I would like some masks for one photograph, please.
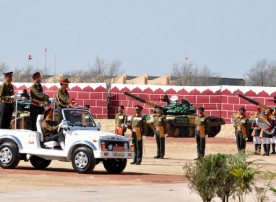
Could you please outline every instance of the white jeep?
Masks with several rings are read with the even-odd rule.
[[[45,169],[51,162],[51,160],[56,160],[68,162],[72,161],[72,165],[75,171],[79,173],[87,173],[92,172],[96,164],[102,161],[104,166],[108,173],[121,173],[125,168],[127,163],[127,159],[131,159],[134,157],[133,148],[128,138],[114,134],[100,131],[89,111],[81,109],[66,108],[62,110],[63,119],[59,126],[59,132],[63,132],[65,136],[65,146],[63,151],[58,142],[53,141],[47,142],[43,142],[43,136],[41,128],[41,123],[43,119],[43,115],[38,115],[37,122],[37,132],[35,131],[20,129],[0,129],[0,167],[7,169],[15,168],[18,164],[20,160],[30,161],[33,166],[37,169]]]

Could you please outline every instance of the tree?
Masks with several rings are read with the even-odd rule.
[[[269,61],[265,59],[258,61],[246,74],[247,77],[245,78],[246,82],[247,85],[254,86],[276,86],[276,64],[271,62],[272,63],[267,62]]]
[[[175,79],[175,84],[178,85],[184,86],[191,85],[195,86],[206,85],[216,85],[218,81],[218,76],[217,74],[212,72],[207,66],[202,67],[204,68],[200,68],[194,67],[194,63],[185,63],[181,65],[177,64],[173,65],[172,75]]]
[[[203,201],[211,201],[216,195],[221,198],[224,202],[228,201],[229,197],[232,195],[235,200],[236,196],[240,202],[244,201],[245,195],[252,191],[254,183],[254,177],[256,173],[257,175],[257,170],[251,167],[253,162],[247,160],[248,156],[241,152],[236,155],[220,154],[209,155],[197,161],[196,160],[196,164],[188,163],[184,166],[185,174],[189,181],[190,181],[189,185],[190,189],[198,193]]]
[[[7,72],[5,71],[9,68],[8,67],[6,64],[2,62],[0,65],[0,72],[1,76],[4,72]]]

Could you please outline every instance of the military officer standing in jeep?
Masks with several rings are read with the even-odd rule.
[[[156,140],[157,146],[157,155],[153,158],[159,158],[163,159],[165,154],[165,143],[166,125],[166,119],[164,115],[162,115],[162,111],[161,107],[157,107],[159,108],[156,108],[156,113],[157,114],[153,115],[154,135]]]
[[[71,102],[69,94],[67,90],[67,89],[69,85],[70,81],[66,78],[67,79],[61,79],[60,82],[61,87],[60,88],[56,95],[56,101],[58,113],[58,122],[60,123],[62,119],[62,109],[65,108],[69,107]]]
[[[14,109],[13,102],[15,97],[14,92],[13,86],[11,82],[12,82],[12,76],[13,72],[6,72],[8,73],[4,73],[5,81],[5,82],[0,85],[0,100],[1,98],[0,107],[0,128],[3,129],[8,129],[10,128],[10,124],[12,117],[12,113]]]
[[[141,112],[143,108],[139,105],[137,105],[135,106],[136,114],[131,117],[131,120],[129,124],[129,127],[132,131],[132,138],[133,138],[132,142],[134,146],[134,160],[130,163],[133,164],[140,165],[142,161],[143,151],[143,135],[144,137],[147,133],[147,125],[145,117],[144,118],[141,114]]]
[[[31,130],[33,131],[37,131],[36,124],[37,116],[44,113],[44,103],[47,101],[49,101],[49,96],[43,93],[43,89],[41,83],[41,75],[39,72],[35,72],[32,77],[33,77],[34,83],[31,87],[30,92],[31,96],[30,115],[30,122]]]
[[[127,120],[127,116],[128,115],[124,114],[124,107],[125,106],[121,105],[118,107],[118,111],[115,116],[115,134],[122,135],[124,136],[127,128],[127,123],[126,125]]]

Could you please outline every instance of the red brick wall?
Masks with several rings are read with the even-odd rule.
[[[76,103],[81,107],[82,107],[87,104],[90,105],[90,110],[94,117],[95,118],[108,118],[107,101],[107,95],[106,84],[104,83],[70,83],[69,86],[68,91],[70,95],[70,98],[74,98]],[[56,93],[60,87],[59,83],[44,83],[42,84],[44,91],[44,93],[48,94],[51,98],[55,98]],[[24,90],[22,89],[27,89],[29,94],[30,87],[32,86],[32,83],[13,83],[15,92],[20,91]]]
[[[205,86],[201,87],[187,86],[171,86],[149,85],[114,84],[112,84],[110,94],[110,107],[109,112],[108,111],[106,84],[102,83],[71,83],[68,90],[72,99],[73,97],[80,106],[87,104],[91,106],[90,110],[95,118],[108,118],[108,113],[109,113],[111,118],[114,118],[118,105],[125,105],[125,112],[128,114],[135,114],[134,106],[138,104],[144,107],[143,114],[151,113],[152,107],[139,102],[123,94],[122,92],[126,91],[162,106],[167,104],[159,100],[166,94],[170,97],[173,95],[178,95],[179,101],[183,98],[186,99],[196,107],[203,106],[205,109],[205,114],[224,118],[226,123],[230,123],[231,115],[242,107],[246,107],[248,116],[256,111],[256,106],[238,97],[236,94],[239,93],[256,100],[259,102],[268,106],[274,106],[276,105],[268,100],[271,99],[276,95],[275,87],[228,86]],[[43,84],[44,92],[53,98],[60,86],[58,83],[50,84]],[[16,92],[25,88],[30,89],[32,83],[13,83],[15,91]]]
[[[162,106],[167,104],[159,100],[166,94],[170,97],[173,95],[177,95],[180,101],[184,98],[194,105],[196,108],[202,106],[205,108],[205,114],[224,118],[226,123],[230,123],[230,121],[232,114],[240,109],[240,107],[246,107],[248,116],[256,111],[256,106],[239,97],[235,94],[239,93],[256,100],[259,102],[268,106],[275,106],[274,102],[269,102],[276,94],[276,87],[255,87],[233,86],[206,86],[202,87],[184,86],[170,86],[148,85],[138,85],[114,84],[111,86],[110,99],[110,116],[114,118],[118,105],[125,105],[125,111],[127,114],[131,114],[135,113],[134,107],[137,103],[143,107],[143,114],[151,113],[152,107],[138,101],[123,94],[123,91],[126,91],[142,98],[150,101]]]

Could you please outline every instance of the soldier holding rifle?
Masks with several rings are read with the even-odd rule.
[[[35,131],[37,130],[36,125],[37,116],[44,113],[44,103],[47,101],[49,101],[49,96],[43,93],[43,89],[41,83],[41,75],[39,72],[35,72],[32,77],[34,81],[33,85],[32,85],[30,90],[31,98],[30,112],[31,130]]]

